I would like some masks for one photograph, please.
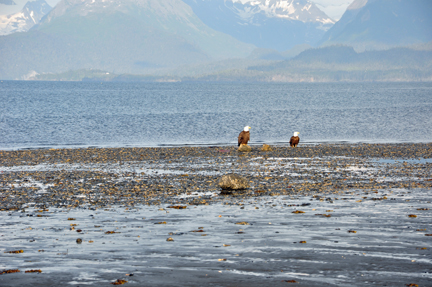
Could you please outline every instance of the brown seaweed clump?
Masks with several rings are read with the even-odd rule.
[[[30,270],[26,270],[25,273],[41,273],[43,272],[39,269],[34,269]]]
[[[18,269],[10,269],[8,270],[3,270],[0,274],[0,275],[5,274],[16,273],[21,271]]]
[[[6,253],[15,254],[24,253],[24,251],[22,250],[17,250],[13,251],[8,251],[3,253]]]
[[[112,285],[122,285],[128,282],[128,281],[122,279],[118,279],[114,282],[111,282]]]

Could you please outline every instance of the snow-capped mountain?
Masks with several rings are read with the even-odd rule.
[[[333,24],[336,22],[331,19],[313,3],[307,0],[225,0],[225,5],[229,5],[231,1],[233,4],[232,8],[237,15],[246,22],[253,23],[254,15],[264,13],[268,18],[278,18],[301,21],[302,22],[318,22],[324,24]]]
[[[17,32],[23,32],[27,31],[40,21],[52,8],[51,6],[47,4],[45,0],[38,0],[31,2],[27,2],[21,11],[15,14],[4,16],[0,16],[0,35],[6,35]]]
[[[314,45],[335,22],[324,13],[313,3],[307,0],[182,0],[192,8],[194,12],[205,24],[214,29],[230,35],[244,42],[253,44],[260,48],[272,49],[282,51],[290,49],[296,45],[303,44],[307,44]]]

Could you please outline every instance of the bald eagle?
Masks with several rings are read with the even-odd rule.
[[[250,139],[250,134],[249,129],[252,127],[246,126],[245,126],[243,131],[239,134],[238,139],[238,146],[242,145],[240,144],[246,145]]]
[[[291,147],[296,147],[298,144],[300,140],[299,136],[298,138],[299,132],[294,132],[294,135],[290,138],[290,142],[289,142]]]

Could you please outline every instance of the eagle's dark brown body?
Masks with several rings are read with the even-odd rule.
[[[292,147],[296,147],[298,144],[300,140],[301,139],[297,136],[292,136],[290,139],[290,146]]]
[[[242,144],[246,145],[250,139],[250,133],[249,131],[245,132],[247,131],[243,131],[239,134],[238,139],[238,146],[240,146]]]

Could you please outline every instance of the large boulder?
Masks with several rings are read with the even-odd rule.
[[[228,175],[224,175],[219,179],[218,183],[219,187],[223,189],[224,190],[239,190],[246,189],[250,187],[249,181],[245,178],[239,175],[235,174],[226,174]]]

